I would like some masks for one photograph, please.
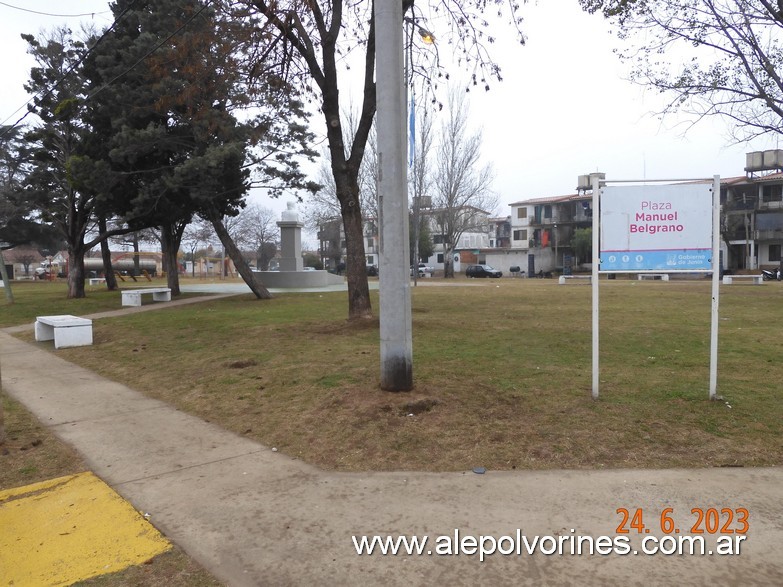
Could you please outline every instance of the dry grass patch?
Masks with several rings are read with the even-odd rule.
[[[85,471],[87,468],[80,456],[69,446],[63,443],[17,402],[2,395],[6,436],[6,442],[0,445],[0,488],[8,489]]]

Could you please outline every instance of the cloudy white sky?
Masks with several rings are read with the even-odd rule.
[[[779,147],[767,140],[751,144],[729,145],[726,126],[720,119],[707,120],[688,130],[674,118],[661,122],[652,114],[660,105],[659,98],[623,79],[624,71],[611,50],[617,43],[608,33],[608,26],[601,17],[582,14],[576,0],[548,0],[522,7],[527,44],[521,48],[500,30],[495,33],[502,39],[495,47],[495,54],[502,67],[505,81],[494,85],[489,93],[481,91],[471,94],[471,117],[483,129],[485,158],[493,164],[496,176],[494,188],[499,195],[501,216],[510,213],[507,204],[529,198],[573,193],[578,175],[600,170],[610,179],[645,179],[710,177],[714,174],[725,176],[742,175],[746,152]],[[4,86],[0,100],[0,119],[5,125],[18,119],[28,98],[22,87],[32,64],[20,33],[36,33],[64,23],[77,30],[82,20],[104,27],[112,23],[107,0],[1,0],[0,5],[0,40],[4,56],[2,70]],[[286,201],[272,202],[257,194],[258,203],[281,211]],[[12,6],[45,13],[88,16],[66,18],[21,11]]]

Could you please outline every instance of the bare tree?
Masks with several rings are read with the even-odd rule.
[[[196,252],[203,247],[216,239],[212,225],[206,221],[199,218],[189,224],[185,229],[181,243],[186,246],[191,258],[191,276],[195,278],[196,256]]]
[[[311,93],[318,104],[325,125],[333,177],[346,240],[347,257],[346,262],[350,320],[369,318],[372,312],[365,266],[363,219],[358,178],[376,108],[374,2],[349,2],[342,0],[317,0],[306,2],[295,0],[247,0],[245,5],[254,8],[254,14],[244,14],[245,18],[258,18],[258,28],[267,35],[268,43],[259,49],[259,57],[267,67],[275,67],[283,79],[298,83]],[[483,13],[507,7],[514,25],[519,25],[516,2],[503,3],[474,0],[430,0],[426,5],[441,16],[444,29],[450,31],[454,50],[466,65],[474,70],[473,81],[487,86],[489,77],[501,78],[499,68],[489,58],[486,48],[494,39]],[[360,59],[363,77],[362,100],[357,128],[346,145],[347,132],[340,110],[340,71],[343,59],[351,54]],[[403,0],[404,13],[413,9],[413,1]]]
[[[415,116],[414,151],[411,158],[412,169],[409,175],[410,191],[412,195],[412,221],[411,242],[412,262],[414,266],[419,263],[421,256],[421,235],[429,232],[422,226],[426,219],[421,215],[422,209],[431,208],[432,170],[431,156],[434,139],[433,116],[429,109],[425,107],[416,109],[413,114]],[[414,283],[418,282],[418,271],[413,271]]]
[[[228,216],[220,216],[214,208],[202,212],[211,223],[222,245],[225,256],[231,259],[237,271],[247,285],[258,299],[271,299],[272,295],[266,287],[252,270],[243,255],[239,247],[232,237],[227,228],[225,221]],[[225,260],[221,258],[221,272],[225,276]]]
[[[25,276],[30,276],[30,269],[32,265],[41,259],[41,255],[34,249],[30,247],[22,246],[21,247],[17,247],[11,251],[10,260],[14,262],[19,263],[24,266],[24,272]]]
[[[276,252],[280,234],[276,216],[273,210],[254,204],[245,208],[240,214],[243,220],[243,229],[245,233],[243,240],[248,248],[255,252],[256,260],[256,265],[259,270],[268,270],[269,263]]]
[[[309,197],[306,203],[303,215],[309,227],[314,228],[322,226],[324,223],[340,217],[340,203],[337,197],[336,185],[332,171],[329,151],[325,150],[322,157],[322,162],[318,170],[318,183],[323,187],[317,193]],[[378,212],[379,208],[377,191],[378,169],[378,159],[377,138],[374,123],[367,141],[365,155],[361,162],[357,180],[360,203],[364,219],[378,219]],[[358,122],[358,115],[352,110],[343,110],[343,115],[348,131],[348,142],[355,135]]]
[[[690,115],[693,123],[713,114],[725,117],[731,125],[734,139],[740,143],[768,133],[779,134],[783,132],[783,52],[780,40],[783,29],[783,11],[780,3],[760,0],[653,0],[642,2],[629,2],[625,0],[579,0],[584,9],[590,12],[602,11],[616,26],[618,36],[630,44],[620,53],[621,58],[632,65],[631,80],[654,88],[670,98],[661,115],[677,111]]]
[[[486,231],[487,217],[497,206],[497,195],[491,191],[493,176],[491,165],[481,163],[482,134],[478,131],[472,132],[469,126],[469,109],[466,94],[453,88],[449,94],[445,121],[440,129],[439,142],[436,148],[434,175],[434,208],[433,213],[443,245],[445,277],[453,277],[453,254],[458,241],[465,232]]]

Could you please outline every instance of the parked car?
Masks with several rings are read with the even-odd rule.
[[[469,265],[466,269],[465,273],[467,277],[476,278],[483,278],[487,277],[492,278],[498,278],[502,277],[502,272],[488,265]]]
[[[418,276],[423,278],[426,274],[430,276],[434,273],[434,268],[429,266],[424,263],[418,263]],[[414,265],[411,265],[410,273],[412,277],[414,274]]]
[[[378,267],[374,265],[367,265],[367,275],[370,276],[378,276]]]

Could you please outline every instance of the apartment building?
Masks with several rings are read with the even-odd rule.
[[[461,272],[466,264],[485,262],[481,252],[490,248],[495,238],[495,226],[487,211],[467,206],[448,214],[449,220],[459,225],[457,232],[461,232],[453,249],[448,241],[448,231],[444,228],[447,221],[444,210],[432,208],[421,209],[419,213],[426,224],[433,243],[433,254],[423,261],[437,270],[444,271],[447,251],[452,248],[454,272]],[[345,259],[347,253],[341,219],[330,219],[322,222],[318,228],[319,250],[326,269],[336,269]],[[380,240],[379,224],[375,218],[366,218],[364,223],[366,266],[379,266]]]
[[[484,211],[467,207],[462,212],[470,221],[453,249],[454,271],[461,272],[466,264],[487,263],[507,274],[524,274],[530,276],[591,270],[592,249],[581,247],[575,237],[580,229],[591,229],[593,220],[592,193],[577,193],[566,195],[526,199],[510,204],[510,216],[492,218]],[[727,271],[770,269],[783,266],[783,150],[747,153],[745,175],[721,179],[721,218],[720,222],[722,267]],[[436,250],[426,263],[442,270],[448,245],[440,227],[439,210],[428,208],[420,211],[428,224]],[[338,260],[344,257],[345,249],[339,220],[330,231],[319,230],[322,251],[331,251],[331,257]],[[379,232],[376,219],[367,219],[365,233],[368,265],[378,265]],[[332,240],[323,240],[320,235],[332,235]]]

